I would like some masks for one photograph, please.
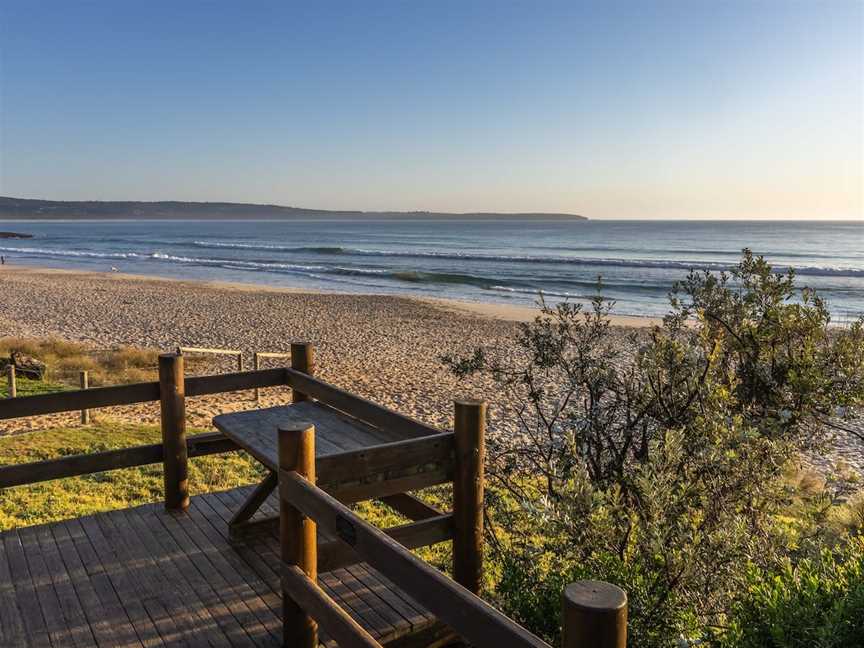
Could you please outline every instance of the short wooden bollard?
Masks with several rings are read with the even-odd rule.
[[[627,595],[622,589],[612,584],[600,581],[578,581],[567,586],[562,596],[563,602],[563,648],[626,648],[627,628]]]
[[[297,566],[313,581],[317,581],[317,547],[316,524],[280,496],[280,537],[282,562]],[[315,470],[315,434],[313,424],[298,423],[288,427],[280,428],[278,432],[279,469],[296,472],[314,484],[316,479]],[[317,623],[283,591],[283,646],[294,648],[318,648]]]
[[[308,343],[291,343],[291,368],[309,375],[314,375],[314,348],[312,344]],[[292,392],[292,402],[296,403],[308,400],[308,396],[294,389]]]
[[[89,389],[89,374],[87,370],[81,370],[79,376],[79,380],[80,388],[83,390]],[[90,414],[88,409],[82,409],[80,413],[80,418],[81,424],[86,425],[90,423]]]
[[[185,394],[184,362],[181,354],[161,354],[159,358],[159,375],[163,455],[165,506],[167,510],[185,510],[189,505],[188,480],[188,455],[186,439]]]
[[[7,398],[15,398],[17,394],[16,369],[14,364],[8,364],[7,367]]]
[[[473,400],[455,401],[455,474],[453,484],[453,521],[454,525],[453,546],[454,579],[473,593],[478,594],[481,586],[483,557],[483,517],[486,402]]]

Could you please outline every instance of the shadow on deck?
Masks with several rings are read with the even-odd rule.
[[[282,634],[279,542],[276,532],[262,533],[239,543],[228,540],[228,520],[251,492],[250,487],[193,497],[187,513],[169,513],[158,503],[0,533],[0,646],[282,646]],[[375,638],[391,646],[422,637],[432,642],[440,629],[435,617],[381,574],[361,563],[319,574],[321,587]],[[262,513],[275,513],[275,498],[264,504]],[[334,642],[321,635],[321,645],[336,646]]]

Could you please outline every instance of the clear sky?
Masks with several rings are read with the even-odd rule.
[[[0,0],[0,195],[56,199],[257,201],[332,209],[472,211],[564,211],[599,218],[864,218],[864,0],[617,2],[443,2],[261,2]]]

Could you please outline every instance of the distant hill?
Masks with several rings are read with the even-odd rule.
[[[467,213],[446,213],[419,211],[411,212],[388,211],[384,212],[338,211],[311,209],[264,204],[224,203],[166,201],[156,202],[118,201],[55,201],[6,197],[0,197],[0,219],[30,219],[34,220],[67,219],[142,219],[162,220],[181,219],[205,220],[214,219],[298,219],[393,218],[444,219],[485,219],[536,218],[570,220],[588,220],[583,216],[558,213],[499,213],[489,212]]]

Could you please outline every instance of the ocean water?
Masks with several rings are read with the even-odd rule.
[[[548,301],[570,300],[581,301],[595,294],[598,276],[602,277],[603,295],[616,301],[615,313],[658,316],[667,310],[669,288],[692,268],[720,270],[733,265],[746,245],[780,268],[795,267],[800,285],[810,286],[825,296],[838,319],[845,320],[864,313],[864,222],[626,221],[444,221],[412,220],[343,221],[311,220],[286,222],[262,221],[76,221],[30,222],[0,221],[0,229],[34,234],[33,240],[0,240],[0,253],[15,264],[129,273],[179,278],[233,281],[341,292],[404,294],[517,304],[533,304],[542,289]]]

